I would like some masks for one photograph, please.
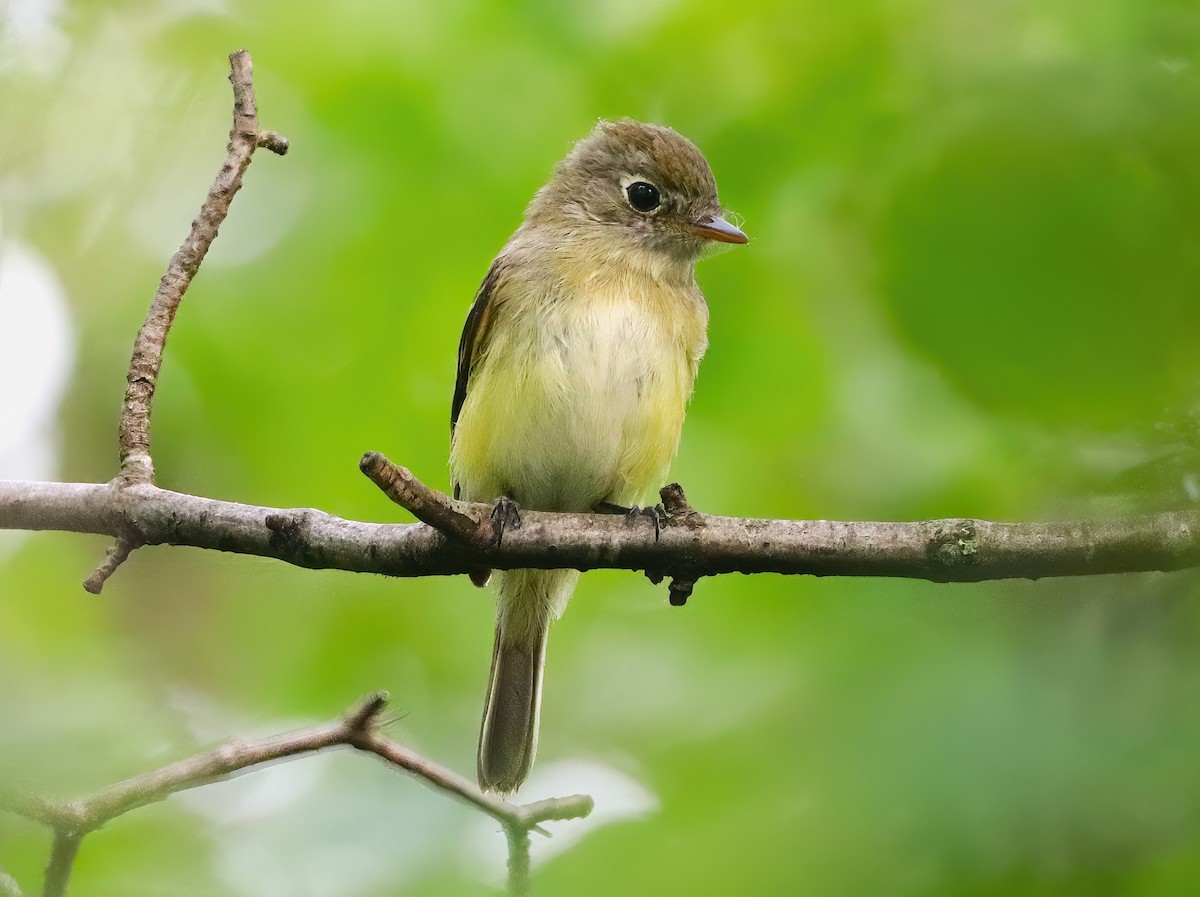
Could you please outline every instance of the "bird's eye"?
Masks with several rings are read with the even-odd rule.
[[[658,188],[647,182],[638,181],[631,184],[625,189],[629,203],[636,210],[643,213],[651,212],[659,206],[661,200]]]

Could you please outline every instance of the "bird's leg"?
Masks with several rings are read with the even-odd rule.
[[[662,503],[646,507],[627,507],[605,501],[597,504],[593,509],[593,513],[604,514],[621,514],[632,520],[642,517],[649,517],[654,526],[655,542],[659,539],[662,528],[669,524],[669,515],[665,507]]]
[[[515,529],[519,528],[521,522],[520,507],[516,501],[507,496],[501,496],[496,501],[490,514],[496,533],[496,545],[500,548],[505,531],[510,528]]]

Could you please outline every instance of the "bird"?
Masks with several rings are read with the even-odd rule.
[[[494,503],[500,528],[519,525],[520,509],[566,512],[630,510],[664,483],[679,442],[685,411],[707,342],[708,308],[694,277],[694,264],[718,243],[747,244],[747,235],[724,216],[708,160],[692,142],[668,127],[626,119],[601,122],[571,149],[526,208],[522,223],[494,259],[473,301],[461,336],[451,416],[450,470],[455,499]],[[548,627],[561,615],[578,581],[579,571],[513,569],[494,574],[497,614],[493,654],[478,748],[477,776],[483,790],[512,795],[528,776],[536,754]],[[486,584],[491,571],[471,574],[476,586]]]

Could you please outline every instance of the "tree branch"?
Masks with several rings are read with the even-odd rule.
[[[505,828],[508,856],[508,877],[510,894],[519,897],[528,893],[531,861],[530,852],[530,839],[528,830],[513,826]]]
[[[226,217],[256,148],[262,145],[281,155],[289,148],[286,139],[272,132],[260,133],[252,77],[252,60],[246,49],[230,54],[230,76],[234,98],[233,119],[224,160],[184,241],[169,260],[143,324],[134,342],[119,426],[121,481],[127,484],[153,482],[154,470],[150,450],[150,414],[166,341],[180,303]]]
[[[388,698],[383,692],[369,696],[337,721],[259,740],[231,740],[218,747],[106,787],[86,797],[65,801],[52,800],[25,792],[0,790],[0,807],[54,829],[55,837],[44,890],[46,897],[64,895],[75,857],[83,837],[115,818],[137,808],[163,800],[174,793],[234,777],[273,762],[292,759],[328,749],[347,746],[374,755],[429,786],[484,812],[502,825],[511,845],[514,831],[524,835],[524,878],[514,881],[513,888],[524,887],[528,868],[528,833],[546,821],[587,817],[593,807],[593,800],[583,794],[520,806],[480,790],[472,781],[428,759],[379,732],[379,718]]]
[[[234,94],[233,119],[224,160],[200,210],[180,248],[171,257],[134,343],[127,376],[127,384],[119,422],[120,470],[116,483],[120,486],[154,482],[154,468],[150,448],[150,414],[166,341],[181,301],[219,231],[257,146],[282,155],[288,151],[288,140],[275,132],[259,130],[250,54],[244,49],[230,55],[230,79]],[[103,563],[85,581],[85,589],[97,595],[108,578],[140,543],[127,533],[117,533],[117,542],[110,548]]]
[[[487,507],[456,500],[423,484],[405,468],[395,465],[379,452],[367,452],[360,461],[360,470],[394,502],[407,510],[424,523],[461,542],[485,547],[498,539],[492,526],[490,514],[480,512]]]
[[[1043,523],[1006,523],[961,519],[908,522],[850,522],[777,520],[713,516],[692,511],[680,518],[670,517],[657,536],[653,522],[643,517],[523,511],[521,527],[506,532],[502,545],[476,546],[477,536],[451,539],[426,524],[380,524],[347,520],[316,510],[260,507],[182,494],[143,484],[118,489],[110,485],[0,481],[0,529],[51,530],[116,535],[134,533],[139,543],[181,545],[275,558],[300,567],[374,573],[400,577],[462,574],[481,568],[606,568],[640,570],[690,579],[733,572],[917,578],[943,582],[1177,570],[1200,565],[1200,511]],[[451,509],[479,522],[479,533],[490,532],[490,505],[457,502],[435,492]]]
[[[42,897],[63,897],[66,893],[69,880],[84,833],[60,828],[55,830],[50,858],[46,871]]]

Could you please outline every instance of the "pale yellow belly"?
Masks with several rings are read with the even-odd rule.
[[[451,462],[453,475],[465,500],[491,500],[505,494],[527,508],[584,512],[603,501],[629,505],[646,500],[648,492],[662,485],[677,447],[696,362],[704,346],[691,345],[675,322],[632,302],[614,302],[543,313],[529,321],[511,320],[494,335],[489,351],[473,377],[458,422]]]

